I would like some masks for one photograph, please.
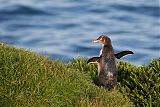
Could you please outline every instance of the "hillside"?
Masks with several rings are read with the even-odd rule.
[[[137,92],[133,91],[136,90],[132,87],[136,82],[137,86],[135,88],[141,86],[145,89],[145,85],[141,84],[138,77],[134,78],[138,80],[133,81],[134,73],[137,75],[137,71],[140,69],[148,71],[149,68],[147,66],[139,68],[127,63],[120,62],[118,67],[119,69],[119,75],[118,79],[119,83],[118,88],[111,91],[108,91],[102,87],[98,86],[97,77],[97,70],[96,65],[90,65],[86,64],[86,59],[74,60],[68,64],[64,64],[63,62],[51,60],[45,57],[32,52],[27,51],[23,49],[17,49],[8,45],[0,44],[0,106],[3,107],[30,107],[28,106],[35,107],[61,107],[65,106],[74,107],[124,107],[136,105],[158,105],[159,96],[160,72],[159,74],[160,68],[160,60],[150,62],[152,66],[156,65],[152,72],[151,69],[153,79],[148,80],[146,86],[151,85],[155,89],[151,90],[147,88],[148,91],[146,95],[148,94],[149,98],[143,97],[137,88]],[[150,84],[150,81],[156,83],[154,84]],[[142,76],[139,74],[142,78],[147,78]],[[142,97],[142,101],[138,99]],[[137,97],[137,100],[133,99]],[[154,100],[156,102],[151,102]],[[156,72],[156,75],[153,74]],[[142,92],[144,94],[142,89],[141,93]]]

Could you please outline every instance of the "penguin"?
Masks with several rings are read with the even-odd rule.
[[[103,45],[101,50],[100,55],[99,57],[93,57],[88,60],[87,63],[97,63],[98,65],[98,72],[100,73],[98,73],[100,85],[101,85],[110,90],[116,87],[117,81],[117,73],[116,58],[119,59],[124,56],[128,54],[133,54],[133,52],[131,51],[123,51],[119,53],[115,54],[114,55],[114,50],[112,46],[111,39],[106,35],[101,35],[100,37],[93,41],[94,42],[102,43]]]
[[[129,54],[135,54],[131,51],[127,50],[123,51],[122,51],[118,53],[114,54],[115,58],[119,59]],[[102,50],[101,48],[99,55],[99,57],[93,57],[88,60],[87,63],[97,63],[97,62],[101,56],[102,52]],[[101,40],[102,36],[106,36],[105,35],[101,35],[100,37],[93,41],[91,42],[96,43],[98,42],[101,43]],[[103,44],[103,43],[102,42],[102,44]],[[103,46],[102,45],[102,47],[103,47]]]

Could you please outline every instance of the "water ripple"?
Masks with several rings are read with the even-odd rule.
[[[2,16],[7,15],[11,15],[9,16],[13,15],[11,16],[16,15],[48,15],[50,14],[42,10],[27,6],[19,5],[13,5],[15,6],[5,7],[5,9],[0,10],[0,15],[4,15]]]
[[[158,6],[153,6],[155,7],[149,6],[139,6],[125,5],[121,5],[123,4],[119,5],[115,4],[117,5],[112,5],[109,7],[115,8],[117,10],[123,11],[132,12],[145,15],[150,16],[159,17],[160,15],[160,7]]]
[[[79,55],[83,57],[87,57],[98,56],[101,46],[100,44],[92,44],[91,41],[97,37],[102,34],[107,34],[111,37],[112,43],[116,53],[125,50],[131,50],[136,54],[122,58],[122,60],[131,62],[136,65],[143,64],[143,63],[147,64],[150,59],[159,57],[160,48],[159,40],[160,42],[160,34],[159,30],[160,26],[159,22],[160,12],[160,8],[155,1],[139,0],[130,1],[122,0],[115,1],[109,0],[103,0],[100,2],[97,0],[72,0],[68,1],[62,0],[53,0],[55,1],[47,0],[42,1],[36,0],[8,0],[6,3],[6,0],[0,0],[0,41],[15,45],[18,47],[24,48],[31,49],[35,51],[46,55],[52,57],[50,58],[68,61],[75,57]]]

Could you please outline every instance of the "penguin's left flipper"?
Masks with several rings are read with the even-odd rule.
[[[90,58],[87,62],[88,63],[98,63],[100,61],[100,57],[94,57]]]
[[[131,51],[124,51],[120,52],[116,54],[115,55],[116,58],[119,59],[124,56],[128,54],[135,54]]]

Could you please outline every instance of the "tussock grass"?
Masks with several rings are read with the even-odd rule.
[[[134,103],[135,106],[139,106],[141,107],[145,106],[154,107],[159,107],[160,105],[160,58],[156,60],[151,60],[149,65],[143,65],[138,67],[126,62],[119,62],[118,65],[118,85],[117,90],[119,90],[124,95],[128,96],[130,100]],[[74,60],[74,61],[69,63],[68,66],[73,67],[74,67],[80,72],[82,72],[91,76],[91,78],[95,84],[99,86],[99,84],[97,74],[97,69],[96,65],[87,65],[86,60],[85,58],[80,58],[82,59]]]
[[[119,77],[118,79],[119,83],[119,89],[122,93],[126,95],[133,101],[136,106],[140,106],[140,107],[144,106],[151,107],[160,107],[160,58],[156,60],[151,60],[149,65],[143,65],[139,67],[134,66],[128,63],[120,62],[118,67],[119,71],[118,73]]]
[[[61,62],[57,61],[49,60],[48,58],[35,54],[37,53],[27,51],[23,49],[17,49],[13,47],[2,44],[0,44],[0,106],[3,107],[30,107],[28,106],[35,107],[81,107],[123,107],[132,106],[132,104],[128,98],[122,94],[116,89],[111,91],[108,91],[102,87],[95,85],[96,79],[96,65],[87,65],[85,60],[81,60],[79,65],[79,62],[75,63],[70,62],[69,64],[65,64]]]

